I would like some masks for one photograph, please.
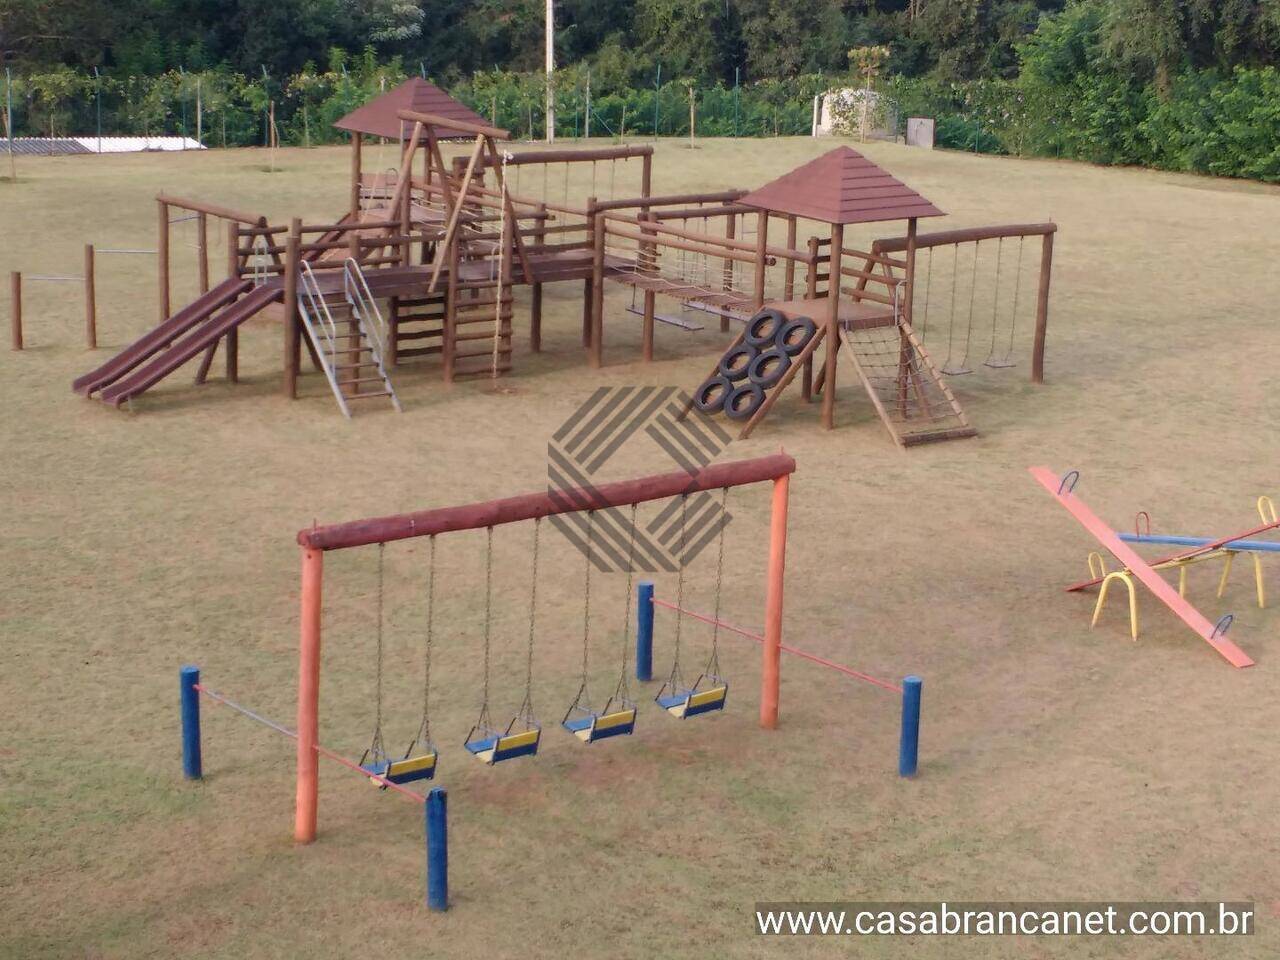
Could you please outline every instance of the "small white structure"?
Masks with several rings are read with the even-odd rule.
[[[838,135],[880,139],[896,139],[897,106],[895,101],[881,96],[877,91],[865,88],[843,88],[815,97],[812,130],[813,137]]]
[[[911,146],[917,146],[933,150],[935,143],[935,122],[934,118],[914,117],[908,117],[906,127],[906,145]]]

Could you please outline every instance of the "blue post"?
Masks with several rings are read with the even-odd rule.
[[[899,761],[899,774],[903,777],[915,776],[917,769],[922,678],[913,675],[905,678],[903,682],[902,716]]]
[[[653,599],[654,595],[654,584],[650,581],[640,581],[638,585],[637,600],[636,674],[637,681],[652,681],[652,654],[654,611]]]
[[[434,911],[445,911],[448,907],[447,801],[447,791],[442,787],[435,787],[430,790],[427,796],[425,806],[426,851],[427,857],[427,906]]]
[[[184,776],[188,779],[200,779],[202,775],[200,728],[199,695],[195,685],[199,682],[199,670],[197,666],[185,665],[180,668],[180,685],[182,732],[183,766]]]

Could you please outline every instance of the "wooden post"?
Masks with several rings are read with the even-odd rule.
[[[1031,381],[1038,384],[1043,383],[1045,345],[1046,339],[1054,238],[1054,232],[1048,232],[1043,235],[1036,313],[1036,323],[1033,350]]]
[[[447,270],[446,289],[442,330],[442,375],[445,384],[451,384],[454,379],[457,315],[458,311],[460,252],[458,243],[450,243],[442,249],[437,247],[437,257],[447,261]]]
[[[644,361],[652,361],[654,356],[655,316],[656,295],[652,289],[646,289],[643,294],[642,349],[642,356]],[[655,265],[654,274],[658,272],[656,268],[657,251],[656,243],[641,245],[637,263],[639,267],[644,259],[643,253],[647,250]],[[648,210],[640,214],[640,219],[646,221],[651,219],[652,215]]]
[[[355,131],[352,136],[350,203],[350,215],[352,220],[358,220],[360,211],[360,198],[362,167],[362,134]]]
[[[197,246],[199,287],[201,294],[206,293],[210,289],[209,270],[208,243],[207,229],[208,225],[207,214],[202,211],[197,213]]]
[[[810,237],[807,243],[809,258],[806,273],[806,299],[815,299],[817,294],[817,275],[818,265],[816,261],[819,247],[818,238]],[[813,382],[813,356],[811,352],[806,358],[802,374],[802,401],[809,404],[812,400]]]
[[[228,278],[239,278],[239,227],[236,221],[227,220],[227,236]]]
[[[169,223],[168,204],[162,200],[158,200],[158,240],[157,244],[158,278],[158,307],[159,319],[162,324],[170,316]]]
[[[795,260],[787,259],[784,269],[784,300],[790,300],[794,298],[795,275]],[[794,250],[797,238],[797,230],[798,218],[794,215],[787,215],[787,234],[786,245],[789,250]]]
[[[733,290],[734,272],[735,261],[731,258],[726,257],[723,262],[723,290],[728,291]],[[737,214],[731,214],[726,217],[725,238],[731,240],[735,239],[737,218]],[[720,327],[722,333],[729,330],[729,322],[728,317],[722,315],[720,319]]]
[[[843,251],[843,224],[832,224],[831,233],[830,259],[828,265],[828,295],[827,329],[822,394],[822,423],[825,429],[834,429],[834,408],[836,393],[836,366],[838,345],[840,340],[839,317],[840,281]]]
[[[760,726],[765,729],[775,729],[778,721],[783,607],[788,501],[789,475],[783,475],[773,481],[768,572],[766,588],[765,625],[762,661],[760,712]]]
[[[647,199],[651,194],[652,153],[645,153],[642,157],[641,196]]]
[[[583,280],[584,286],[583,319],[582,339],[583,347],[591,348],[591,319],[594,296],[592,279],[588,278]],[[595,208],[597,201],[597,197],[590,197],[586,204],[586,214],[585,229],[588,237],[594,242],[595,238],[594,226],[597,218]]]
[[[412,187],[411,182],[406,185],[401,198],[401,207],[399,212],[400,228],[402,236],[401,247],[401,264],[407,267],[412,265],[412,242],[410,238],[412,233],[411,211],[412,207]],[[411,161],[403,174],[411,181],[412,175]]]
[[[10,275],[11,309],[11,345],[13,350],[20,351],[24,349],[23,336],[22,305],[22,295],[21,272],[13,271]]]
[[[606,218],[602,215],[597,215],[594,219],[594,255],[592,275],[591,319],[590,365],[595,368],[600,368],[603,364],[603,310],[604,288],[603,280]]]
[[[293,217],[287,239],[284,281],[284,370],[283,386],[285,397],[296,400],[300,358],[298,303],[298,288],[300,268],[301,220]]]
[[[541,352],[541,330],[543,299],[543,284],[536,282],[532,282],[531,290],[530,348],[533,353]],[[546,236],[545,231],[546,219],[536,221],[541,229],[539,236],[541,244],[546,245]],[[546,215],[547,211],[547,206],[545,202],[540,202],[536,209],[538,213]]]
[[[767,263],[767,241],[769,218],[769,212],[762,209],[758,215],[757,238],[753,295],[754,309],[759,311],[764,305]]]
[[[901,307],[902,314],[907,323],[913,325],[913,300],[917,245],[917,218],[909,218],[907,228],[905,258],[905,289]],[[871,266],[868,262],[867,269],[871,271]]]
[[[316,839],[318,794],[318,722],[323,564],[323,551],[304,547],[302,554],[298,702],[297,709],[297,769],[295,823],[295,842],[310,843]]]
[[[94,245],[86,244],[84,250],[84,279],[85,301],[86,343],[88,349],[97,349],[96,308],[95,260]]]

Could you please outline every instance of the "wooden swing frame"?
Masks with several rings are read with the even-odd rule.
[[[791,456],[781,453],[763,457],[708,466],[695,473],[680,471],[589,487],[541,492],[452,507],[366,519],[303,530],[296,535],[301,554],[299,681],[298,679],[295,841],[306,844],[315,840],[317,830],[319,698],[324,554],[328,552],[456,531],[481,529],[548,516],[631,505],[699,492],[771,481],[772,491],[759,723],[766,730],[777,726],[789,480],[797,465]]]

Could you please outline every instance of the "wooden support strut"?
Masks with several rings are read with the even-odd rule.
[[[843,248],[843,224],[832,224],[831,229],[831,256],[827,297],[828,313],[826,320],[826,346],[822,393],[822,422],[824,429],[834,429],[834,407],[836,396],[836,366],[839,338],[839,309],[840,287],[838,280]]]
[[[287,242],[283,292],[284,302],[284,368],[283,391],[287,398],[296,400],[300,358],[298,303],[298,288],[300,268],[301,219],[292,218]]]

